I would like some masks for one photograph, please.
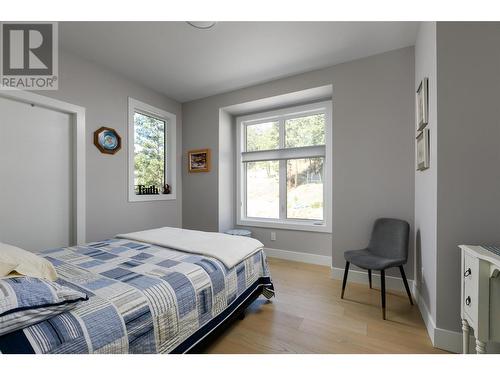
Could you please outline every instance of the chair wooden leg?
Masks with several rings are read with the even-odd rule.
[[[382,308],[382,312],[383,320],[387,319],[386,318],[386,299],[385,280],[385,270],[381,270],[380,272],[381,278],[381,292]]]
[[[341,299],[343,299],[344,295],[344,293],[346,285],[348,274],[350,263],[348,262],[346,262],[344,274],[343,279],[342,290],[341,295]]]
[[[399,267],[404,284],[409,300],[411,305],[413,305],[412,297],[411,294],[407,280],[404,270],[403,266],[399,266]]]
[[[369,284],[369,288],[372,289],[372,272],[369,268],[368,272]]]

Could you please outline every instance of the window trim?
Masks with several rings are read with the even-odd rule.
[[[237,225],[319,232],[332,233],[332,100],[302,105],[238,117],[236,121],[237,131],[236,149],[237,191]],[[290,118],[301,117],[312,114],[325,113],[325,141],[323,198],[324,206],[324,216],[322,222],[305,219],[278,219],[254,218],[246,216],[246,179],[245,164],[242,162],[246,155],[254,153],[262,154],[267,153],[271,155],[279,151],[275,149],[263,151],[242,152],[245,148],[246,137],[245,126],[251,125],[266,121],[279,120],[280,124]],[[300,149],[308,149],[312,150],[323,146],[308,146],[303,148],[283,148],[282,154]],[[280,125],[280,147],[284,147],[285,139],[284,135],[285,127]],[[284,159],[280,161],[280,179],[286,179],[286,167],[282,168],[281,163],[286,163]],[[280,184],[280,197],[286,193],[286,184]],[[280,213],[283,208],[280,200]]]
[[[128,97],[128,202],[144,202],[151,201],[174,200],[176,199],[176,144],[176,127],[177,129],[176,115],[130,97]],[[166,181],[170,185],[172,194],[146,195],[135,195],[135,189],[134,174],[135,170],[134,165],[134,114],[136,111],[145,115],[149,115],[165,121],[166,125],[167,142],[166,143],[167,152],[165,152]]]

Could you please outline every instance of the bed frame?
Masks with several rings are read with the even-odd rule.
[[[205,349],[219,337],[235,320],[244,318],[246,308],[252,304],[263,292],[264,286],[256,281],[257,286],[254,288],[250,288],[240,295],[236,300],[232,302],[230,306],[187,339],[173,350],[170,354],[179,354],[183,353],[192,354],[198,354],[203,353]]]

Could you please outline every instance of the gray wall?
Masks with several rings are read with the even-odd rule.
[[[334,231],[333,236],[334,264],[337,268],[344,265],[342,254],[343,250],[361,248],[366,246],[374,219],[378,217],[397,217],[408,221],[413,231],[414,211],[414,144],[413,140],[414,114],[414,48],[407,48],[340,65],[334,68],[333,84],[334,90],[333,141],[333,203]],[[413,278],[413,252],[411,248],[407,269],[409,278]]]
[[[415,80],[416,84],[425,76],[429,77],[429,127],[431,131],[431,169],[415,173],[416,274],[423,273],[423,280],[417,276],[418,287],[427,309],[438,329],[460,332],[460,295],[461,277],[459,244],[500,243],[500,188],[500,154],[498,144],[500,137],[500,109],[498,105],[500,53],[500,23],[438,23],[421,23],[415,48]],[[499,346],[488,345],[489,352],[500,352]]]
[[[219,119],[219,140],[218,191],[218,231],[223,232],[234,227],[235,219],[235,207],[236,193],[234,187],[234,181],[236,177],[235,168],[235,144],[234,140],[236,136],[236,129],[234,125],[235,118],[226,111],[221,109]]]
[[[187,174],[185,158],[183,172],[183,227],[214,231],[218,230],[219,168],[219,109],[223,107],[326,85],[333,84],[333,234],[277,230],[277,241],[269,242],[271,229],[258,228],[254,233],[267,247],[331,256],[333,247],[333,263],[335,267],[344,267],[343,251],[366,246],[374,219],[381,216],[399,217],[409,221],[413,228],[414,210],[414,50],[410,47],[259,85],[183,104],[183,144],[184,156],[189,149],[210,147],[213,152],[213,168],[210,173],[196,174]],[[411,254],[408,269],[409,278],[413,278],[413,257]]]
[[[429,78],[429,121],[427,126],[430,130],[430,168],[424,171],[415,171],[415,278],[422,301],[431,315],[435,323],[436,319],[436,284],[437,246],[437,174],[438,167],[437,158],[437,73],[436,22],[422,22],[419,27],[415,49],[415,89],[425,77]],[[415,126],[414,134],[417,134]]]
[[[168,98],[75,55],[60,50],[59,68],[60,72],[59,90],[39,92],[37,93],[86,107],[86,132],[87,136],[86,159],[87,240],[100,240],[111,237],[115,234],[162,226],[180,226],[182,221],[181,201],[182,197],[180,162],[181,158],[182,120],[181,105]],[[127,157],[128,96],[176,114],[177,118],[178,165],[177,190],[177,200],[173,201],[139,202],[129,203],[127,195],[128,189],[128,180]],[[122,149],[113,156],[100,153],[93,144],[93,132],[101,126],[108,126],[116,129],[122,138]]]
[[[438,201],[437,314],[436,324],[441,328],[458,331],[460,327],[460,289],[461,277],[458,244],[500,243],[500,146],[500,107],[499,103],[500,81],[500,23],[437,23],[437,41],[438,101],[439,105],[438,118],[438,182],[437,189]]]

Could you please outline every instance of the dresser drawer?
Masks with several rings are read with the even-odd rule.
[[[477,323],[478,309],[479,265],[479,260],[476,258],[464,253],[464,267],[462,276],[463,280],[463,291],[464,295],[462,296],[463,310],[468,316],[472,320],[471,325],[475,325]]]

